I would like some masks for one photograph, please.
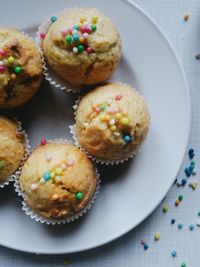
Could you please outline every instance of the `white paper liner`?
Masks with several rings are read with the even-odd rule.
[[[0,188],[2,188],[7,185],[11,182],[15,180],[19,177],[21,173],[22,167],[30,154],[30,150],[29,141],[28,137],[25,131],[25,130],[22,129],[22,123],[17,119],[19,118],[12,116],[14,115],[8,114],[6,116],[6,112],[5,114],[3,113],[4,116],[9,118],[15,122],[17,123],[17,127],[16,132],[17,133],[23,134],[24,138],[24,143],[25,151],[24,156],[21,161],[21,163],[17,170],[11,175],[6,178],[5,181],[0,181]]]
[[[78,146],[81,150],[85,152],[90,159],[95,162],[107,165],[118,165],[119,163],[123,163],[129,160],[130,159],[135,157],[135,156],[139,151],[139,149],[134,153],[128,157],[120,160],[106,160],[98,158],[97,158],[92,155],[84,148],[82,146],[79,142],[76,136],[76,124],[69,126],[70,130],[70,134],[71,133],[76,146]],[[79,96],[79,97],[76,101],[74,107],[73,105],[74,112],[74,116],[76,122],[76,118],[78,107],[78,106],[81,100],[81,96]],[[120,82],[112,80],[111,80],[106,83],[115,83],[127,86],[133,89],[134,90],[139,94],[139,92],[137,91],[129,85],[125,83]],[[106,84],[105,82],[104,84]]]
[[[83,87],[76,89],[72,88],[68,83],[67,85],[67,81],[57,74],[49,65],[46,61],[43,53],[42,46],[43,39],[40,37],[40,33],[47,33],[49,28],[52,24],[51,19],[51,15],[44,20],[38,28],[38,32],[37,30],[35,41],[39,49],[42,59],[43,65],[43,69],[44,69],[43,73],[47,81],[49,81],[51,85],[53,85],[57,88],[61,89],[62,90],[66,90],[67,92],[78,93],[83,89],[84,89],[88,88],[83,86]],[[57,17],[58,17],[62,15],[67,11],[71,10],[75,10],[81,7],[75,7],[73,8],[65,9],[59,12],[57,12],[53,15]]]
[[[95,201],[99,192],[101,180],[100,179],[100,175],[96,167],[95,166],[95,170],[97,178],[97,183],[95,192],[92,198],[89,202],[85,208],[78,213],[70,217],[63,219],[50,219],[46,218],[40,214],[36,213],[30,206],[27,202],[26,200],[25,193],[21,191],[19,179],[19,175],[15,180],[14,187],[19,196],[22,196],[23,199],[22,204],[22,210],[32,219],[43,224],[44,223],[48,225],[59,225],[72,222],[78,219],[88,212],[86,211],[88,211],[91,207]],[[72,144],[74,143],[66,139],[55,139],[53,140],[47,140],[47,143],[61,143],[65,144],[68,143]]]

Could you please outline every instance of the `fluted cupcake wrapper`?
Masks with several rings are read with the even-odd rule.
[[[45,59],[43,52],[42,45],[43,40],[40,36],[41,33],[46,34],[47,34],[48,31],[50,26],[52,25],[51,18],[53,16],[49,16],[44,20],[43,21],[38,28],[38,32],[37,30],[35,41],[38,47],[42,58],[43,66],[44,70],[43,73],[47,81],[49,81],[51,85],[53,85],[57,88],[61,89],[62,90],[66,90],[67,92],[78,93],[84,88],[75,89],[71,87],[71,86],[67,84],[66,80],[59,76],[49,65]],[[65,9],[62,11],[55,14],[53,15],[57,17],[59,17],[60,16],[68,10],[74,10],[78,8],[79,7],[75,7],[70,9]]]
[[[97,158],[89,153],[80,143],[76,135],[76,124],[69,126],[70,132],[74,141],[76,146],[78,147],[87,154],[88,157],[94,162],[103,164],[108,165],[118,165],[119,163],[123,163],[129,160],[130,159],[135,157],[135,153],[126,158],[119,160],[106,160],[99,158]],[[73,105],[74,112],[74,116],[76,122],[76,120],[77,112],[79,104],[81,100],[81,96],[79,96],[79,97],[76,101],[74,107]],[[120,84],[124,84],[124,85],[126,84],[122,83]],[[110,81],[113,82],[115,81]]]
[[[16,133],[19,133],[23,135],[24,137],[24,143],[25,151],[24,156],[21,161],[21,163],[17,170],[11,175],[7,177],[4,181],[0,181],[0,188],[5,188],[3,187],[7,185],[11,182],[18,179],[21,173],[22,168],[25,162],[29,156],[30,155],[30,151],[29,140],[27,135],[25,131],[25,130],[22,129],[22,125],[21,121],[19,121],[17,117],[15,117],[11,114],[5,114],[7,115],[14,121],[18,124],[17,125]]]
[[[19,175],[15,181],[14,185],[16,193],[23,198],[22,203],[22,210],[32,219],[43,224],[52,225],[59,225],[72,222],[78,219],[88,212],[87,211],[91,208],[91,207],[95,201],[99,192],[100,188],[100,176],[98,171],[96,167],[95,166],[95,170],[97,178],[97,183],[95,192],[92,198],[89,202],[85,208],[78,213],[70,217],[62,219],[50,219],[46,218],[33,210],[27,202],[25,193],[21,191],[21,189],[19,179]],[[64,144],[68,143],[72,144],[74,143],[66,139],[55,139],[53,140],[47,140],[47,143],[59,143]]]

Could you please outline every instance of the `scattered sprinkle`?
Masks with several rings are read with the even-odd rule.
[[[190,187],[194,190],[197,188],[198,184],[197,182],[191,182],[190,184],[189,182],[189,187]]]
[[[46,37],[46,34],[42,32],[40,34],[40,38],[43,39]]]
[[[181,265],[181,267],[186,267],[186,263],[183,262]]]
[[[181,182],[182,182],[182,186],[185,186],[187,182],[187,180],[186,179],[182,179]]]
[[[198,211],[197,215],[200,216],[200,211]]]
[[[160,233],[156,232],[158,233],[155,233],[154,238],[155,241],[158,241],[160,238]]]
[[[191,231],[194,230],[194,226],[195,225],[191,224],[190,223],[189,228]]]
[[[174,249],[171,253],[172,258],[173,257],[176,257],[177,255],[177,253]]]
[[[173,219],[175,218],[171,219],[171,224],[175,224],[175,219]]]
[[[141,244],[143,245],[147,243],[147,241],[145,240],[141,240]]]
[[[167,213],[167,212],[169,208],[167,204],[163,205],[162,211],[165,213]]]
[[[178,198],[175,202],[175,206],[179,206],[180,202],[180,200]]]
[[[46,145],[47,142],[46,139],[41,139],[40,144],[42,145]]]
[[[78,200],[82,200],[83,198],[83,193],[81,192],[77,192],[76,195],[76,199]]]
[[[181,223],[178,224],[178,229],[182,229],[183,228],[183,224]]]
[[[178,198],[179,201],[182,201],[183,199],[183,195],[179,195]]]
[[[185,14],[187,15],[184,15],[184,21],[186,21],[186,22],[190,19],[190,15],[189,14]]]
[[[149,246],[149,245],[145,243],[143,247],[144,247],[144,250],[148,250]]]
[[[57,22],[57,17],[56,16],[52,16],[51,18],[51,22],[54,23],[56,20]]]
[[[38,185],[38,184],[35,183],[31,185],[31,190],[33,191],[37,189]]]

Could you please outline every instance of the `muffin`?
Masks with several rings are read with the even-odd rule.
[[[29,158],[24,164],[19,181],[21,190],[24,195],[25,200],[35,213],[47,219],[63,219],[75,216],[81,212],[90,202],[93,198],[97,185],[98,178],[94,167],[92,163],[82,151],[72,144],[66,143],[52,143],[48,143],[39,146],[34,150]]]
[[[77,109],[76,118],[75,135],[80,145],[94,157],[104,161],[121,161],[136,154],[137,151],[144,140],[147,134],[149,126],[150,118],[146,104],[139,94],[129,86],[117,83],[109,83],[105,85],[96,87],[95,89],[89,92],[81,99]]]
[[[40,56],[37,48],[33,41],[23,34],[14,29],[4,28],[0,28],[0,108],[14,108],[23,104],[33,97],[40,85],[42,78],[42,65]]]
[[[75,8],[64,12],[59,18],[54,16],[50,18],[52,22],[46,34],[40,32],[40,37],[43,38],[42,46],[45,58],[52,69],[65,80],[68,85],[75,89],[83,86],[95,84],[106,80],[110,77],[120,61],[121,53],[121,42],[119,34],[116,28],[108,17],[99,11],[93,8]]]
[[[16,122],[9,119],[1,115],[0,116],[0,183],[1,185],[9,181],[11,175],[14,174],[21,164],[23,158],[25,154],[24,135],[17,130],[18,127]]]

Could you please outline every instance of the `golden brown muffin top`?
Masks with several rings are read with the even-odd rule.
[[[36,148],[31,155],[23,167],[20,179],[20,186],[25,195],[26,200],[35,212],[39,213],[45,217],[50,218],[67,218],[77,213],[83,209],[93,197],[97,183],[97,178],[95,170],[91,162],[84,153],[72,144],[48,143]]]
[[[22,133],[17,132],[17,123],[5,117],[0,115],[0,181],[6,181],[6,177],[7,178],[17,170],[21,163],[25,152],[24,143],[24,137]]]
[[[37,79],[41,79],[42,73],[42,65],[39,53],[33,41],[22,33],[14,29],[6,28],[0,28],[0,106],[3,107],[9,105],[9,101],[13,98],[17,97],[20,94],[27,88],[25,87],[31,86]]]

